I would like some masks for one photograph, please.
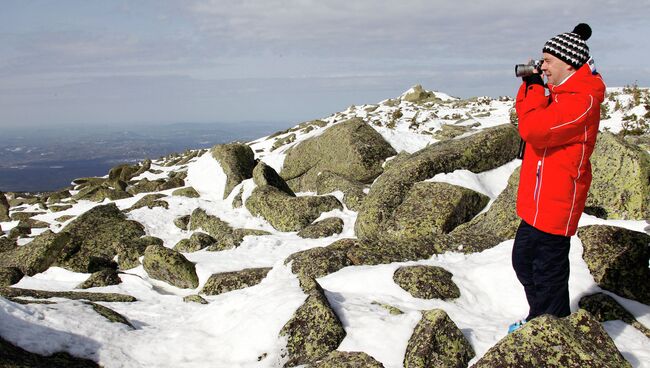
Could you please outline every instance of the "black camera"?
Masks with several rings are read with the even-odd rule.
[[[527,64],[521,64],[515,65],[515,73],[516,77],[526,77],[531,75],[535,73],[535,70],[538,70],[541,74],[541,67],[544,60],[532,60]]]

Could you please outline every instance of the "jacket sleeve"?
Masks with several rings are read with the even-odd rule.
[[[519,118],[519,132],[523,140],[535,147],[553,147],[583,141],[584,139],[585,126],[589,120],[590,111],[596,102],[592,96],[580,93],[555,95],[555,101],[549,101],[549,97],[545,96],[544,87],[537,85],[527,87],[523,83],[518,93],[515,107]]]

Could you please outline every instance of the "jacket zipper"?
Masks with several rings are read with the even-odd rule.
[[[539,189],[540,175],[540,171],[542,162],[540,159],[537,164],[536,175],[536,179],[534,193],[534,199],[536,202],[537,198]]]

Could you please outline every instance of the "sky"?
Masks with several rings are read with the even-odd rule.
[[[534,2],[515,1],[355,0],[223,0],[57,1],[0,0],[0,127],[38,127],[63,125],[115,125],[172,123],[273,122],[290,126],[300,122],[325,117],[349,106],[370,103],[397,96],[415,84],[460,97],[514,95],[519,82],[514,76],[514,65],[541,56],[541,48],[550,37],[569,31],[581,21],[590,24],[594,32],[588,43],[599,70],[610,87],[636,84],[646,87],[650,85],[649,0],[602,0],[588,1],[549,0]]]

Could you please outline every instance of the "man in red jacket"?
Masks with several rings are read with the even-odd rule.
[[[535,317],[548,313],[561,318],[570,314],[568,285],[570,237],[576,233],[578,222],[584,208],[588,190],[591,182],[591,167],[589,158],[594,149],[600,118],[600,104],[604,101],[605,86],[601,77],[596,71],[585,41],[591,36],[591,28],[585,24],[580,24],[571,32],[564,33],[550,39],[543,48],[543,62],[541,69],[547,80],[546,86],[539,72],[524,78],[518,92],[515,107],[519,118],[518,128],[521,137],[526,143],[520,176],[517,203],[517,213],[522,220],[516,235],[512,255],[513,268],[523,286],[530,309],[528,315],[524,320],[511,325],[510,332]]]

